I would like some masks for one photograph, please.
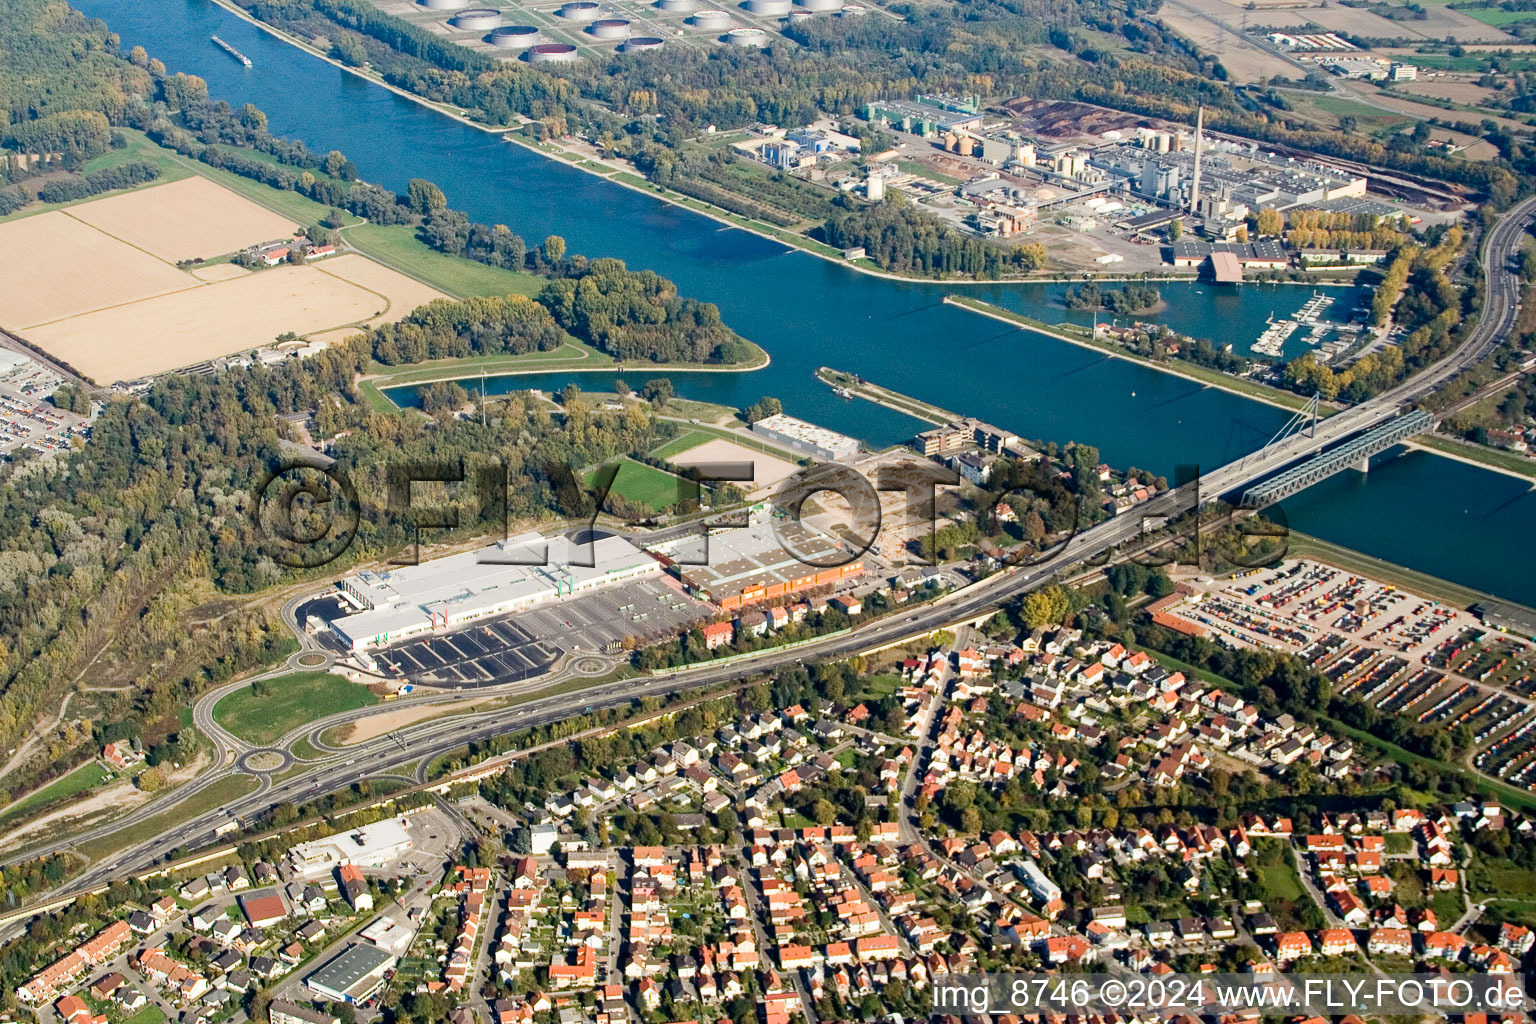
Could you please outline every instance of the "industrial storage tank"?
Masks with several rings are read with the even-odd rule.
[[[499,27],[502,22],[502,16],[500,10],[489,8],[469,8],[461,11],[452,18],[451,22],[454,27],[460,29],[478,31],[486,31]]]
[[[747,11],[755,15],[770,17],[782,17],[788,15],[791,9],[791,0],[747,0],[743,5]]]
[[[805,21],[816,16],[813,12],[798,9],[789,12],[788,19],[792,24]]]
[[[727,33],[726,40],[730,45],[743,48],[760,48],[768,45],[769,38],[768,33],[763,30],[754,28],[738,28]]]
[[[726,12],[714,9],[697,11],[692,17],[692,23],[698,28],[716,31],[722,31],[730,27],[732,20]]]
[[[843,17],[851,17],[865,14],[867,9],[861,5],[853,4],[846,4],[839,13]]]
[[[564,3],[556,13],[563,18],[569,21],[586,23],[596,20],[600,12],[599,4],[590,0],[573,0],[573,2]]]
[[[655,7],[662,11],[672,13],[690,14],[698,8],[698,0],[656,0]]]
[[[566,63],[573,62],[578,59],[577,49],[574,45],[563,43],[542,43],[528,48],[527,57],[530,63],[542,64],[547,63]]]
[[[526,49],[541,41],[540,31],[536,26],[519,25],[498,27],[490,32],[488,40],[492,46],[502,49],[515,50]]]
[[[586,30],[593,36],[600,39],[623,39],[629,35],[631,23],[627,20],[614,18],[615,19],[603,19],[593,22]]]
[[[440,11],[455,11],[470,7],[474,0],[418,0],[421,6],[429,10]]]
[[[641,36],[643,37],[631,37],[622,44],[621,48],[625,53],[662,48],[664,41],[658,37]]]
[[[818,13],[840,11],[844,6],[844,0],[797,0],[800,6],[807,11]]]

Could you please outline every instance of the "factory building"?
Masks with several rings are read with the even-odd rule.
[[[766,417],[750,425],[752,432],[802,453],[822,460],[831,461],[855,455],[859,449],[859,442],[855,439],[781,413]]]
[[[1290,265],[1289,255],[1283,243],[1273,239],[1263,239],[1249,243],[1204,242],[1199,240],[1181,239],[1171,244],[1174,265],[1181,267],[1198,267],[1207,262],[1213,253],[1229,253],[1246,269],[1266,270],[1273,269],[1284,269]]]
[[[967,104],[936,97],[920,97],[917,101],[897,100],[873,101],[866,105],[864,119],[871,122],[883,122],[904,132],[930,138],[949,132],[979,127],[983,116],[972,106],[966,110]]]
[[[348,650],[359,651],[426,634],[457,628],[476,620],[507,613],[617,583],[659,574],[661,568],[655,560],[621,537],[600,538],[590,545],[578,544],[562,536],[546,538],[532,532],[480,549],[385,571],[363,571],[340,580],[341,594],[356,611],[328,623]]]
[[[354,943],[305,978],[305,985],[323,1000],[346,1003],[355,1005],[364,1003],[378,993],[384,985],[386,973],[396,965],[397,957],[370,944]]]
[[[827,564],[850,556],[849,545],[802,523],[778,522],[778,530],[765,509],[757,511],[748,526],[710,532],[707,565],[685,564],[701,558],[698,537],[686,537],[660,546],[657,550],[694,597],[712,602],[727,611],[769,601],[781,600],[800,592],[831,585],[864,572],[863,560],[855,559],[840,567]]]

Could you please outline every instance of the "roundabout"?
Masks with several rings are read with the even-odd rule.
[[[594,678],[603,676],[613,671],[615,666],[612,661],[595,655],[583,655],[572,659],[567,666],[567,670],[573,675],[585,678]]]
[[[294,763],[294,758],[287,751],[273,748],[259,748],[247,752],[239,757],[236,763],[240,770],[251,775],[269,775],[284,770]]]
[[[295,667],[314,669],[328,666],[332,659],[330,655],[316,651],[308,651],[298,655],[292,660]]]

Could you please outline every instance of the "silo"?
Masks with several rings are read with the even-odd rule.
[[[622,44],[621,48],[623,52],[627,53],[658,49],[663,46],[663,39],[656,37],[641,36],[643,37],[631,37]]]
[[[668,13],[691,14],[698,8],[698,0],[656,0],[655,7],[660,10]]]
[[[614,19],[600,19],[589,25],[587,30],[594,38],[611,40],[624,39],[630,34],[630,23],[627,19]]]
[[[505,26],[493,29],[487,38],[492,46],[508,50],[524,50],[542,41],[538,27],[523,25],[517,26]]]
[[[843,0],[796,0],[804,10],[816,13],[821,13],[839,11],[843,8],[844,4]]]
[[[527,58],[530,63],[540,64],[553,63],[570,63],[578,59],[577,49],[574,45],[562,43],[542,43],[531,47],[527,52]]]
[[[696,27],[712,31],[725,31],[732,23],[730,16],[724,11],[713,9],[696,11],[692,16],[691,21]]]
[[[769,41],[768,33],[760,29],[752,28],[738,28],[726,33],[726,40],[730,45],[741,48],[759,48],[767,46]]]
[[[556,13],[567,21],[582,23],[590,22],[596,20],[600,12],[599,4],[590,0],[572,0],[572,2],[564,3]]]
[[[474,0],[418,0],[421,6],[429,10],[438,11],[457,11],[471,6]]]
[[[755,15],[766,17],[783,17],[789,15],[791,8],[791,0],[746,0],[743,6],[749,12]]]
[[[500,27],[502,20],[502,16],[499,10],[490,8],[470,8],[461,11],[452,18],[451,23],[455,28],[473,31],[487,31]]]

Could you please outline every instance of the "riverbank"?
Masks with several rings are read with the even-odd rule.
[[[820,367],[816,372],[816,377],[834,389],[843,388],[852,396],[867,400],[920,420],[939,426],[960,421],[963,417],[946,409],[861,379],[855,379],[852,374],[829,367]]]
[[[765,348],[742,338],[754,351],[753,359],[745,363],[725,365],[689,363],[628,363],[620,362],[575,338],[569,338],[561,348],[518,355],[468,357],[389,367],[374,362],[369,374],[359,379],[358,384],[370,406],[380,411],[397,411],[401,408],[382,392],[391,388],[445,382],[476,382],[482,378],[523,376],[552,372],[585,372],[634,373],[638,384],[651,377],[671,373],[738,373],[762,370],[771,365],[771,357]]]
[[[1519,604],[1511,599],[1490,594],[1440,577],[1410,569],[1307,534],[1291,531],[1286,536],[1286,558],[1312,558],[1464,609],[1481,602],[1496,602],[1504,604]]]
[[[1529,480],[1536,480],[1536,461],[1514,453],[1506,452],[1436,434],[1425,434],[1405,442],[1407,447],[1424,449],[1440,456],[1473,465],[1509,476]]]
[[[946,295],[943,301],[994,319],[1043,334],[1054,339],[1094,350],[1162,372],[1292,412],[1300,411],[1308,403],[1306,398],[1184,361],[1156,361],[1131,352],[1120,346],[1099,340],[1090,329],[1067,323],[1052,325],[980,300],[962,296]],[[1326,416],[1337,410],[1324,408],[1321,413]]]

